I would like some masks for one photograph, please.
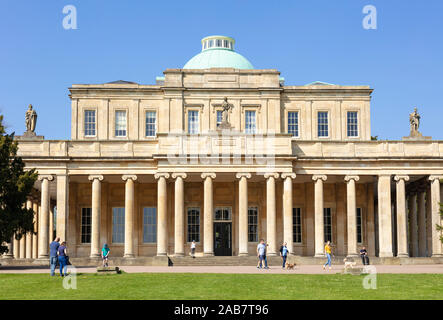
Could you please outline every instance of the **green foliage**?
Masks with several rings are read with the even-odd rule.
[[[436,226],[436,230],[440,232],[443,232],[443,225],[441,225],[437,224]],[[443,203],[440,203],[440,214],[442,220],[443,218]],[[441,235],[440,236],[440,240],[443,244],[443,234]]]
[[[378,135],[376,136],[371,136],[371,141],[378,141],[379,139],[378,140]]]
[[[18,240],[26,233],[33,230],[33,209],[26,209],[24,205],[28,196],[31,192],[34,184],[37,178],[37,174],[34,169],[27,171],[24,170],[24,162],[17,154],[18,146],[16,141],[14,141],[14,133],[7,134],[3,125],[3,116],[0,114],[0,255],[7,251],[6,242],[10,242],[15,233]]]

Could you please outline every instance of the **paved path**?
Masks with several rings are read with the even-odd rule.
[[[152,266],[122,266],[121,269],[128,273],[142,273],[146,272],[151,273],[213,273],[236,274],[329,274],[334,274],[342,271],[344,266],[333,266],[331,270],[324,271],[320,265],[302,265],[293,270],[283,270],[279,267],[272,267],[267,270],[260,270],[252,266],[178,266],[174,267]],[[375,265],[377,273],[394,273],[403,274],[426,273],[436,273],[443,274],[443,265],[434,264],[436,265]],[[34,267],[18,267],[0,266],[0,274],[5,273],[48,273],[50,268]],[[77,272],[82,273],[95,273],[97,268],[89,267],[77,267]]]

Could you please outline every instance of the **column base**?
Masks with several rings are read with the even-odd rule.
[[[180,252],[181,253],[174,253],[174,257],[184,257],[185,256],[184,253]]]
[[[126,254],[122,257],[127,258],[131,259],[129,258],[135,258],[134,254]]]
[[[247,253],[242,252],[244,253],[239,253],[238,256],[248,256],[250,255],[246,252]]]
[[[317,253],[313,256],[316,258],[325,258],[325,254],[323,253],[319,254],[321,253]]]
[[[267,253],[267,256],[277,256],[277,253],[273,252],[274,253]]]
[[[435,258],[442,258],[443,256],[443,254],[432,254],[432,256],[430,257]]]
[[[346,258],[353,258],[354,259],[359,257],[359,255],[355,253],[350,253],[352,254],[348,254],[347,253]]]
[[[214,253],[212,252],[206,252],[205,251],[204,256],[214,256]]]
[[[396,257],[401,258],[409,258],[409,255],[405,253],[400,253],[396,255],[398,256]]]
[[[102,256],[100,254],[96,253],[94,254],[90,254],[90,258],[99,258]]]
[[[157,253],[157,256],[167,256],[167,253]]]
[[[385,252],[387,253],[380,252],[379,255],[380,258],[391,258],[393,257],[393,253],[391,252]]]
[[[49,255],[39,255],[37,260],[48,260],[49,262]],[[22,259],[26,259],[25,256],[24,258],[20,258]]]
[[[1,258],[3,259],[13,259],[13,256],[11,255],[6,255]]]

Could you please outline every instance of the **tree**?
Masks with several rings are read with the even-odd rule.
[[[26,171],[24,169],[25,166],[23,160],[17,156],[18,145],[14,138],[14,133],[7,135],[3,122],[3,116],[0,114],[0,255],[8,251],[7,247],[4,243],[9,243],[14,235],[18,241],[28,232],[33,231],[33,210],[25,208],[25,203],[28,196],[31,192],[37,178],[37,174],[34,169]]]

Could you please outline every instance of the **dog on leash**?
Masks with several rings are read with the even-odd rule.
[[[292,264],[287,262],[286,265],[286,269],[289,270],[294,270],[294,269],[296,265],[297,264],[293,263]]]
[[[350,268],[353,269],[356,264],[356,262],[352,261],[347,258],[346,258],[343,260],[344,264],[344,269],[346,270]]]

